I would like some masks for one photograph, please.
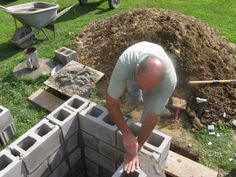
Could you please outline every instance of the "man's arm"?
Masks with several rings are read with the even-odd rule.
[[[158,115],[152,114],[150,114],[145,117],[140,130],[139,133],[137,140],[139,145],[139,150],[141,149],[143,145],[146,141],[150,135],[157,124],[158,122],[159,124],[160,117]]]
[[[123,117],[122,113],[120,109],[119,101],[115,99],[108,95],[107,94],[106,101],[107,107],[111,117],[114,122],[117,126],[121,132],[123,137],[123,142],[124,148],[129,155],[133,157],[137,154],[138,150],[138,143],[135,136],[134,136],[132,132],[127,125]]]

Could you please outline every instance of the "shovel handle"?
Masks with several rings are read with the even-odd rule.
[[[205,84],[209,84],[222,83],[220,84],[227,83],[231,83],[236,84],[236,80],[207,80],[203,81],[188,81],[189,86],[190,85]]]

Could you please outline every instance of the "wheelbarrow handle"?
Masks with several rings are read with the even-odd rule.
[[[9,10],[5,7],[1,5],[0,4],[0,9],[4,9],[2,10],[7,11]]]
[[[70,6],[71,7],[66,8],[57,14],[55,18],[52,20],[54,21],[66,13],[76,5],[77,4],[74,4]]]

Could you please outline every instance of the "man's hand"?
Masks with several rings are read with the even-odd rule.
[[[124,157],[124,169],[127,173],[134,172],[134,170],[138,168],[139,164],[139,158],[137,154],[135,157],[131,158],[131,157],[130,155],[126,153]]]
[[[136,138],[132,133],[127,133],[129,134],[123,134],[123,143],[126,154],[128,154],[130,160],[134,158],[137,155],[139,146],[138,143],[137,139]]]

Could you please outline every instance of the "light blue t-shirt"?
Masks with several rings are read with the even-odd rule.
[[[123,53],[119,58],[113,71],[108,88],[108,93],[113,99],[118,99],[122,96],[124,91],[126,87],[127,81],[132,81],[136,82],[137,69],[137,65],[142,62],[142,60],[151,55],[155,56],[162,60],[165,65],[166,69],[164,77],[161,83],[158,87],[154,89],[154,94],[150,97],[150,101],[146,100],[143,104],[150,104],[149,107],[152,107],[150,111],[159,115],[164,109],[167,103],[175,88],[177,81],[176,73],[172,62],[162,47],[156,44],[144,41],[143,42],[137,43],[126,49]],[[155,99],[152,98],[155,97]]]

